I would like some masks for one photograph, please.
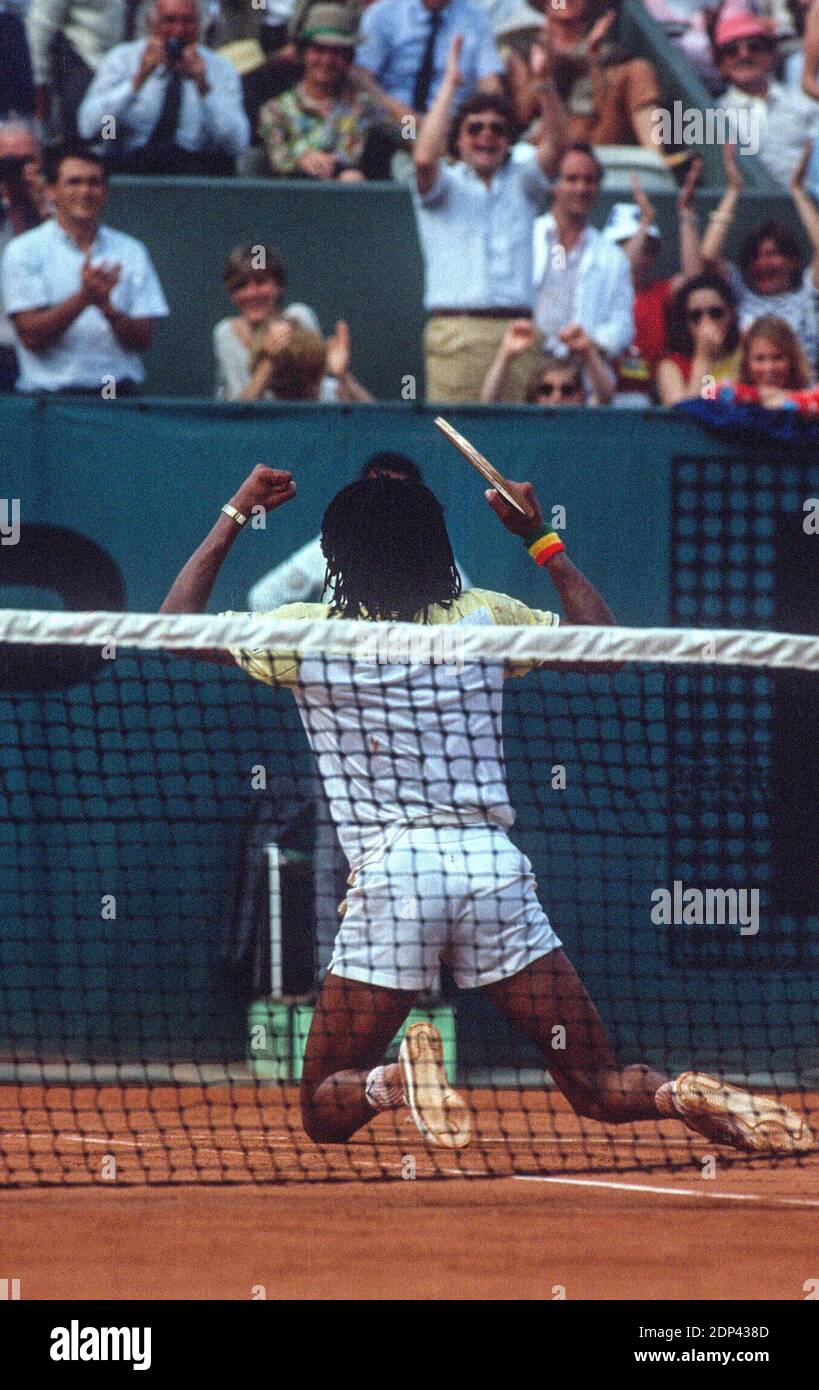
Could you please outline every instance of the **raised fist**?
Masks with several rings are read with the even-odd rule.
[[[291,499],[296,494],[296,485],[289,472],[269,468],[263,465],[257,465],[247,479],[241,485],[232,499],[231,504],[244,515],[249,515],[253,508],[261,506],[265,512],[271,511]]]

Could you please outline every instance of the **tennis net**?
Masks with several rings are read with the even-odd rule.
[[[248,1182],[641,1170],[697,1164],[715,1145],[674,1118],[622,1118],[618,1097],[597,1090],[612,1069],[561,992],[546,1008],[534,970],[550,943],[533,890],[601,1017],[620,1069],[638,1063],[665,1076],[694,1071],[783,1102],[814,1131],[819,1123],[819,924],[816,815],[819,638],[748,632],[284,622],[241,615],[205,617],[5,610],[0,615],[0,1184]],[[302,1120],[299,1083],[320,1080],[326,1058],[340,1060],[324,1091],[324,1113],[352,1105],[338,1073],[395,1059],[401,1030],[386,1012],[376,1028],[352,985],[319,1020],[315,1001],[340,928],[335,973],[405,1007],[438,1027],[448,1078],[465,1105],[472,1140],[462,1148],[429,1142],[404,1104],[378,1112],[344,1143]],[[200,655],[231,650],[272,684]],[[720,1149],[728,1163],[770,1163],[771,1156]],[[517,996],[501,983],[511,970],[523,983]],[[785,1160],[813,1164],[815,1149]],[[355,872],[341,852],[333,813]]]

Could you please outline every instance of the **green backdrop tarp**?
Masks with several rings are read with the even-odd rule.
[[[244,1008],[226,992],[219,947],[230,915],[252,764],[262,755],[275,775],[297,717],[289,696],[246,681],[238,672],[181,667],[174,685],[163,670],[143,676],[127,652],[95,681],[44,697],[0,699],[0,968],[6,994],[0,1020],[0,1050],[49,1056],[242,1057]],[[412,455],[444,504],[455,548],[474,583],[512,593],[538,607],[554,603],[552,585],[487,508],[482,481],[435,431],[432,410],[410,406],[222,407],[195,402],[101,403],[58,400],[0,402],[4,497],[18,499],[23,524],[53,523],[85,535],[106,549],[123,573],[128,609],[153,611],[240,481],[260,462],[290,468],[298,480],[298,499],[272,514],[267,529],[243,532],[218,581],[209,609],[240,608],[253,581],[315,533],[328,500],[374,450],[394,448]],[[446,414],[504,472],[533,480],[546,512],[563,507],[569,553],[605,595],[623,624],[649,626],[673,623],[692,596],[679,573],[675,610],[674,554],[705,579],[703,611],[738,579],[750,598],[774,561],[721,569],[720,530],[771,513],[781,527],[801,522],[801,482],[789,480],[794,458],[766,455],[788,487],[781,505],[770,483],[749,490],[748,467],[733,449],[671,413],[474,407]],[[592,729],[592,751],[637,797],[601,842],[588,812],[584,738],[570,739],[570,786],[550,832],[533,802],[528,730],[544,726],[536,678],[509,698],[507,760],[512,795],[523,810],[517,839],[531,859],[570,952],[577,939],[623,982],[609,1002],[622,1040],[656,1025],[659,1045],[683,1051],[695,1014],[703,1048],[745,1049],[754,1039],[759,972],[737,968],[727,945],[721,972],[651,926],[646,915],[670,816],[663,737],[648,791],[628,765],[628,752],[648,735],[642,718],[663,722],[684,699],[671,687],[636,705],[631,671],[617,677],[620,706]],[[768,1047],[788,1049],[796,1028],[811,1038],[808,954],[802,975],[787,975],[788,1004],[768,1024]],[[779,963],[787,925],[766,926],[766,988],[774,1000],[784,988]],[[42,588],[10,593],[0,585],[0,605],[44,606]],[[755,694],[732,697],[739,728],[753,727]],[[100,897],[120,895],[114,938],[100,919]],[[547,770],[566,742],[558,714],[553,745],[537,751]],[[554,880],[574,863],[576,901]],[[677,829],[676,855],[662,871],[672,879],[686,840]],[[608,794],[595,764],[588,797]],[[579,693],[572,717],[582,725],[585,695]],[[464,1026],[478,1017],[473,1000],[464,1012]],[[108,732],[97,749],[99,720]]]
[[[20,499],[23,519],[73,527],[105,547],[123,570],[130,610],[155,610],[183,562],[206,533],[220,507],[257,463],[286,468],[298,479],[298,499],[272,515],[265,530],[249,531],[232,553],[215,590],[212,608],[243,607],[250,584],[318,531],[323,510],[335,491],[352,478],[371,452],[394,448],[414,457],[445,506],[455,547],[474,584],[510,592],[541,606],[549,594],[541,574],[530,566],[519,542],[501,530],[485,502],[483,482],[433,427],[434,409],[415,406],[222,406],[200,402],[96,403],[58,399],[38,400],[0,399],[4,494]],[[663,623],[668,615],[669,461],[675,452],[723,455],[727,448],[669,413],[607,410],[536,412],[524,407],[449,409],[446,416],[509,476],[532,478],[545,508],[564,507],[571,554],[596,579],[624,623],[647,625]]]

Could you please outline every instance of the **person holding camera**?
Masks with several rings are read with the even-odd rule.
[[[78,126],[83,139],[96,141],[111,171],[155,175],[232,175],[235,158],[249,145],[250,135],[239,75],[229,60],[199,45],[200,15],[196,0],[155,0],[149,19],[149,39],[118,45],[106,56],[78,112]]]
[[[24,121],[17,119],[0,123],[0,256],[12,239],[40,225],[50,213],[41,166],[41,150],[33,129]],[[13,325],[5,312],[0,295],[0,393],[12,391],[18,376],[18,368]]]

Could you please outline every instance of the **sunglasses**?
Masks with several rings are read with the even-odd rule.
[[[706,308],[695,308],[689,311],[687,315],[688,320],[693,323],[699,323],[705,316],[714,322],[720,322],[725,316],[725,309],[718,306],[711,306]]]
[[[719,50],[719,58],[734,58],[739,57],[744,49],[753,56],[772,52],[775,47],[773,40],[760,36],[743,39],[739,39],[727,44]]]
[[[559,387],[554,383],[546,382],[539,384],[535,392],[536,397],[550,398],[555,394],[559,394],[562,399],[567,399],[576,394],[582,394],[583,388],[581,381],[576,380],[571,382],[563,382]]]
[[[474,136],[486,131],[493,135],[507,137],[508,133],[506,125],[500,120],[494,121],[470,121],[465,124],[464,129],[467,135]]]

